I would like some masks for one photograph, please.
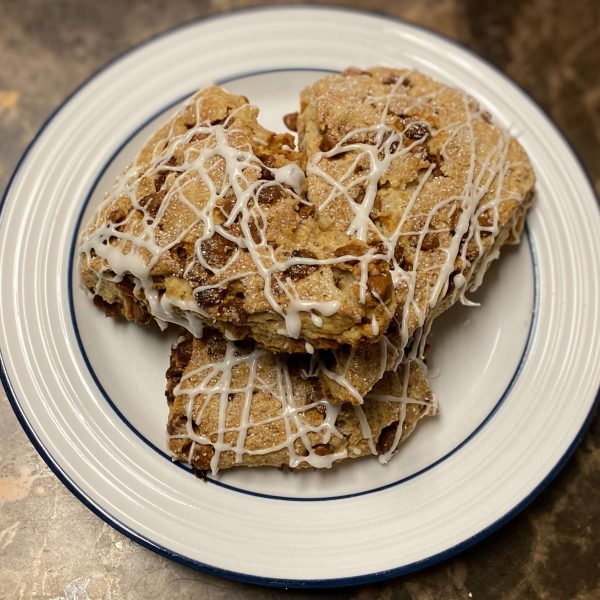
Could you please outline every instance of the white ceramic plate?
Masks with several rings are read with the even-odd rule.
[[[580,438],[591,413],[600,380],[600,286],[600,217],[593,191],[569,147],[541,111],[514,84],[472,54],[432,34],[408,25],[368,14],[331,9],[291,8],[240,12],[187,25],[131,51],[94,76],[68,100],[44,127],[20,164],[3,201],[0,228],[0,342],[3,381],[21,423],[48,464],[84,503],[115,527],[146,546],[196,568],[240,580],[287,586],[332,586],[369,581],[410,571],[451,555],[485,536],[526,504],[562,466]],[[232,470],[204,483],[167,459],[164,433],[167,411],[163,392],[171,335],[105,318],[78,287],[73,265],[76,234],[115,178],[154,127],[185,97],[206,84],[218,83],[249,98],[261,108],[261,120],[268,128],[283,130],[281,116],[297,109],[299,91],[327,71],[380,64],[415,67],[438,79],[465,88],[516,134],[527,150],[538,174],[538,199],[521,246],[506,251],[474,299],[483,301],[481,308],[456,307],[435,323],[431,338],[432,383],[443,414],[422,424],[394,460],[384,467],[375,460],[350,461],[325,472],[281,473],[275,470]]]

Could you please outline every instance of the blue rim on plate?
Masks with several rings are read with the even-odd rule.
[[[0,378],[16,416],[35,448],[60,481],[90,510],[120,532],[143,546],[159,554],[184,565],[210,574],[246,583],[283,587],[306,588],[325,588],[363,584],[409,573],[426,567],[453,556],[485,538],[507,522],[536,498],[547,486],[565,465],[581,441],[600,403],[600,390],[597,394],[593,404],[582,426],[565,453],[536,488],[502,517],[476,534],[454,546],[427,558],[401,567],[360,576],[332,579],[278,579],[249,575],[214,567],[172,552],[134,531],[105,511],[83,492],[61,468],[39,439],[24,414],[8,377],[3,357],[0,350]],[[286,7],[255,7],[201,18],[178,26],[155,36],[127,50],[99,69],[74,90],[51,114],[29,145],[15,168],[0,202],[0,223],[2,219],[6,200],[21,166],[38,139],[65,104],[98,75],[129,54],[162,37],[203,21],[225,18],[233,12],[238,13],[257,12],[265,10],[286,10]],[[505,74],[468,48],[435,32],[421,26],[409,24],[417,29],[425,31],[468,52],[497,72],[502,79],[516,86]],[[391,21],[402,21],[384,14],[371,11],[322,6],[295,5],[294,9],[324,10],[331,9],[347,12],[382,16]],[[528,93],[519,88],[546,117],[550,125],[556,130],[577,159],[589,183],[589,177],[573,147],[552,122],[547,113]],[[530,341],[528,334],[527,348]]]

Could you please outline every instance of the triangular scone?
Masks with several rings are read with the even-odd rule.
[[[387,462],[423,416],[437,414],[437,404],[418,361],[404,363],[396,372],[388,372],[361,406],[331,404],[320,395],[318,380],[312,375],[310,356],[275,354],[258,348],[252,340],[228,341],[217,331],[206,328],[200,340],[182,329],[177,345],[172,350],[170,367],[167,373],[167,396],[169,404],[168,444],[175,460],[187,462],[200,471],[222,469],[236,466],[327,467],[343,459],[378,454],[381,463]]]
[[[175,322],[198,334],[203,322],[239,338],[251,337],[274,351],[303,352],[312,347],[327,348],[379,339],[371,324],[384,331],[395,306],[393,296],[380,290],[388,300],[365,304],[353,290],[353,276],[335,266],[344,260],[339,248],[348,248],[353,237],[337,229],[329,231],[320,229],[313,206],[301,197],[304,175],[304,155],[295,151],[292,135],[271,133],[256,122],[258,110],[242,98],[215,87],[200,91],[150,139],[128,169],[120,177],[82,236],[80,251],[82,280],[109,314],[122,313],[129,319],[145,323],[153,317],[161,323]],[[389,288],[390,277],[388,263],[374,260],[362,288],[377,280]]]
[[[327,367],[321,370],[322,387],[331,400],[360,402],[384,368],[394,368],[411,338],[422,338],[433,318],[475,286],[506,240],[517,239],[533,196],[535,176],[525,151],[474,99],[462,91],[437,82],[418,72],[376,67],[367,71],[350,69],[341,74],[325,77],[302,92],[298,128],[300,147],[307,152],[307,199],[314,205],[321,230],[335,229],[353,235],[357,241],[346,252],[355,256],[337,268],[346,268],[346,277],[352,280],[357,295],[364,280],[368,289],[366,304],[389,303],[388,293],[393,296],[396,306],[387,338],[376,344],[337,349],[321,360]],[[365,275],[373,264],[389,264],[393,292],[370,284]]]

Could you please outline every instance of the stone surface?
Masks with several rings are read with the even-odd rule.
[[[21,429],[4,394],[0,390],[0,598],[59,600],[226,599],[270,600],[289,596],[298,600],[313,598],[400,600],[441,600],[459,598],[482,600],[552,599],[568,600],[600,599],[600,423],[597,417],[579,449],[556,480],[528,508],[507,525],[463,554],[419,573],[377,584],[325,592],[273,590],[233,583],[189,570],[138,546],[101,521],[70,494],[43,463]],[[574,146],[600,193],[600,5],[597,0],[420,0],[352,0],[344,5],[367,7],[429,27],[463,43],[489,59],[523,86],[549,113]],[[3,190],[24,149],[54,108],[79,84],[110,59],[140,41],[190,19],[253,4],[229,0],[158,0],[136,1],[0,0],[0,190]]]

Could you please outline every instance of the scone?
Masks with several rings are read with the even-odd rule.
[[[320,229],[313,205],[301,196],[304,177],[304,153],[295,151],[292,135],[271,133],[256,122],[258,111],[244,98],[214,87],[198,92],[149,141],[114,186],[83,233],[79,250],[82,280],[108,315],[121,314],[132,320],[145,323],[153,317],[161,324],[173,322],[199,334],[204,322],[237,339],[251,337],[273,351],[302,352],[312,348],[333,348],[345,343],[353,345],[366,341],[376,341],[387,327],[395,306],[388,263],[374,258],[356,288],[347,257],[355,237],[339,229]],[[367,292],[374,284],[385,299],[373,305]]]
[[[213,472],[235,466],[275,466],[280,468],[327,467],[344,459],[377,454],[381,463],[388,461],[422,417],[437,414],[437,404],[418,361],[403,363],[396,372],[388,372],[376,385],[361,407],[328,403],[320,393],[318,381],[313,374],[310,356],[275,354],[259,348],[252,340],[228,341],[216,330],[205,328],[203,338],[195,338],[184,329],[172,351],[170,367],[167,373],[167,396],[169,404],[168,441],[174,460],[188,462],[197,470]]]
[[[505,242],[518,240],[526,212],[532,200],[535,176],[524,149],[472,98],[460,90],[443,85],[416,71],[375,68],[365,71],[350,69],[341,74],[325,77],[303,91],[297,122],[300,146],[307,154],[306,198],[315,206],[315,216],[322,231],[336,230],[353,236],[353,243],[344,251],[355,259],[338,266],[348,287],[352,285],[366,305],[387,309],[395,303],[390,329],[382,330],[378,321],[372,321],[374,336],[386,334],[378,343],[338,348],[324,354],[320,376],[326,396],[334,401],[359,403],[378,378],[381,365],[394,370],[411,339],[415,349],[424,346],[424,338],[432,319],[459,299],[465,302],[464,293],[479,284],[487,267]],[[383,275],[371,278],[371,268],[381,269],[380,264],[389,265],[390,289]]]

